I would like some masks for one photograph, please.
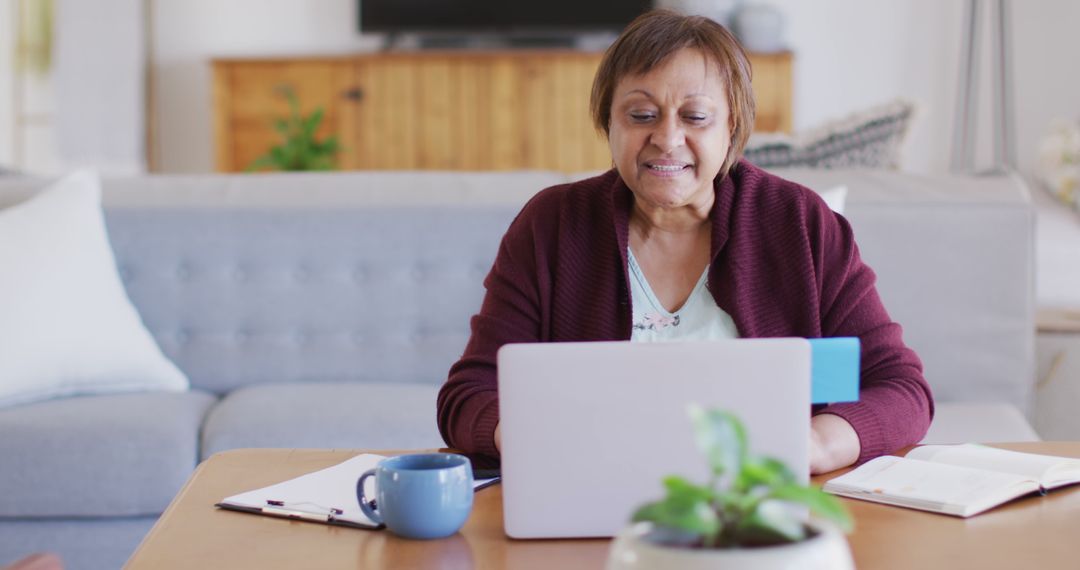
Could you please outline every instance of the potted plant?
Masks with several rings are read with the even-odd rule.
[[[298,100],[293,90],[287,87],[282,87],[278,90],[288,101],[290,112],[288,117],[274,120],[274,128],[282,138],[282,142],[274,146],[265,154],[254,160],[248,167],[248,171],[267,168],[286,171],[331,170],[335,168],[334,158],[341,149],[335,136],[330,136],[320,140],[315,136],[324,117],[324,111],[320,106],[307,116],[301,114]]]
[[[632,523],[613,540],[607,563],[608,570],[647,568],[747,568],[854,569],[851,554],[842,532],[851,531],[852,519],[839,500],[815,487],[800,484],[788,467],[778,460],[750,455],[744,426],[736,416],[723,410],[704,410],[695,406],[690,409],[698,446],[705,454],[711,469],[710,481],[702,487],[677,476],[666,477],[663,482],[667,494],[663,499],[643,505],[634,513]],[[806,518],[807,510],[817,517]]]

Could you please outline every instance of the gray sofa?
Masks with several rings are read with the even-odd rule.
[[[366,173],[176,177],[156,176],[106,181],[104,202],[110,238],[127,292],[162,349],[191,378],[190,392],[72,397],[0,410],[0,565],[36,550],[58,551],[71,569],[120,567],[199,461],[216,452],[243,447],[431,448],[443,445],[435,424],[435,393],[468,337],[468,324],[483,295],[482,285],[502,233],[525,200],[539,189],[568,180],[558,173]],[[1035,439],[1025,419],[1032,393],[1032,218],[1027,191],[1016,180],[910,176],[896,173],[806,170],[781,173],[814,188],[848,186],[847,212],[866,260],[877,270],[883,300],[925,362],[926,374],[941,404],[930,438],[938,441]],[[44,181],[8,181],[0,184],[0,207],[22,200]]]

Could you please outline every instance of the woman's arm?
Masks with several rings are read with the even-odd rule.
[[[861,448],[858,436],[852,425],[839,416],[826,413],[813,416],[811,422],[810,467],[811,474],[826,473],[853,464],[859,457]]]
[[[540,341],[542,336],[541,315],[544,301],[540,292],[546,276],[537,264],[537,241],[542,251],[544,237],[538,221],[551,216],[547,206],[550,200],[538,200],[539,194],[522,211],[509,228],[500,245],[493,267],[483,283],[487,291],[479,313],[471,320],[471,335],[463,355],[450,369],[448,380],[441,389],[437,401],[438,427],[448,446],[468,452],[495,456],[499,454],[498,430],[499,416],[496,371],[496,353],[506,343]]]
[[[815,411],[815,435],[820,438],[819,457],[822,468],[839,468],[854,462],[860,463],[916,443],[924,437],[933,415],[932,393],[922,373],[922,365],[917,355],[903,343],[902,327],[890,318],[876,290],[874,272],[861,260],[850,225],[843,217],[833,213],[822,203],[811,205],[809,228],[819,278],[821,333],[822,337],[857,336],[860,340],[860,393],[858,402],[833,404]],[[831,418],[816,419],[824,415],[834,416],[850,426],[851,431]]]

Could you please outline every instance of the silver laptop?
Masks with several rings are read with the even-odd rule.
[[[739,415],[748,429],[751,452],[783,459],[804,482],[809,480],[810,346],[807,340],[787,338],[665,343],[602,342],[517,344],[503,346],[498,355],[504,518],[506,533],[513,538],[612,537],[627,523],[637,506],[663,496],[661,478],[675,473],[705,484],[709,471],[704,455],[697,449],[687,409],[690,404],[728,409]]]

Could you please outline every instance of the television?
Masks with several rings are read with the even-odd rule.
[[[410,34],[452,36],[483,34],[513,36],[563,36],[594,32],[619,32],[634,18],[652,7],[652,0],[358,0],[359,30],[364,33]]]

